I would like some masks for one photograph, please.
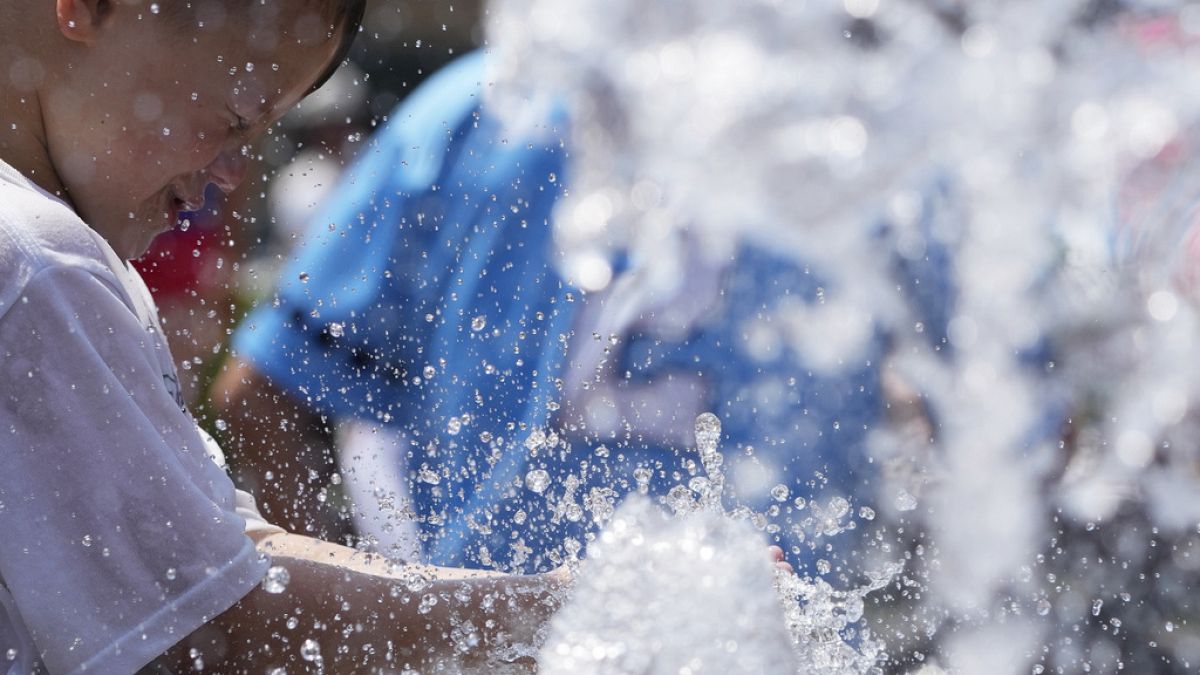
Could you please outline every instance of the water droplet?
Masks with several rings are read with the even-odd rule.
[[[247,62],[245,66],[245,71],[248,72],[253,72],[255,67],[254,63],[250,62]]]
[[[788,500],[790,492],[789,488],[785,485],[781,484],[777,484],[772,488],[770,492],[773,499],[778,502],[785,502]]]
[[[165,575],[166,579],[173,580],[177,578],[177,568],[171,567],[166,570]]]
[[[457,435],[461,432],[462,422],[460,418],[456,417],[451,417],[447,423],[447,433],[453,436]]]
[[[468,620],[454,626],[451,631],[450,636],[454,644],[456,651],[461,654],[466,654],[478,647],[481,641],[480,635],[472,622]]]
[[[268,593],[277,594],[284,592],[290,580],[290,575],[287,569],[281,566],[272,566],[268,570],[261,584],[263,589]]]
[[[695,510],[696,504],[688,487],[677,485],[669,489],[666,499],[667,504],[675,513],[680,514],[689,513]]]
[[[541,428],[534,428],[524,442],[525,447],[531,451],[535,451],[541,448],[546,444],[547,440],[545,433]]]
[[[82,545],[86,547],[90,547],[93,542],[93,538],[89,535],[84,535],[81,540]]]
[[[16,659],[18,652],[15,648],[9,648],[6,652],[6,657],[8,661],[13,661]]]
[[[159,3],[152,3],[149,7],[150,12],[155,15],[159,14],[161,9]]]
[[[302,658],[306,661],[312,662],[322,660],[319,643],[312,639],[306,639],[301,646],[300,653]]]
[[[415,569],[410,569],[403,574],[401,578],[405,588],[410,592],[417,593],[427,588],[430,582],[429,578]]]
[[[912,495],[906,491],[901,490],[895,499],[895,506],[898,511],[904,512],[914,510],[917,506],[917,499]]]
[[[1091,612],[1093,616],[1099,616],[1101,612],[1103,604],[1103,600],[1099,599],[1095,599],[1092,604]]]
[[[166,127],[162,128],[162,135],[165,136],[170,136],[171,134],[171,130],[169,127]]]
[[[432,593],[427,593],[422,598],[418,607],[419,614],[428,614],[438,603],[438,599],[436,595]]]
[[[228,424],[225,420],[221,419],[217,419],[214,423],[215,428],[220,431],[226,431],[228,428]]]
[[[487,321],[485,316],[480,315],[473,318],[471,324],[471,329],[476,332],[482,331],[487,325]]]
[[[695,423],[695,431],[696,443],[702,454],[709,452],[715,452],[721,435],[721,422],[714,413],[706,412],[697,417]]]
[[[306,272],[301,272],[298,276],[299,281],[303,283],[307,283],[310,279],[310,275]]]
[[[851,508],[850,503],[843,497],[839,496],[835,496],[831,498],[827,507],[827,512],[836,519],[844,518],[849,513]]]
[[[578,522],[582,519],[584,512],[582,507],[577,503],[573,502],[568,504],[564,512],[566,519],[570,522]]]
[[[440,477],[438,473],[432,470],[427,467],[423,467],[418,473],[418,477],[421,482],[432,485],[436,485],[440,483]]]
[[[699,496],[702,502],[706,502],[710,500],[714,497],[714,487],[712,481],[705,477],[701,476],[695,476],[688,482],[688,487]]]
[[[1052,607],[1050,602],[1047,599],[1043,598],[1037,601],[1036,606],[1036,613],[1040,616],[1044,616],[1048,615]]]
[[[859,516],[864,520],[874,520],[876,514],[874,510],[869,507],[864,506],[859,509]]]
[[[432,379],[436,374],[437,372],[435,367],[431,365],[426,365],[423,370],[423,375],[426,380]]]
[[[694,424],[695,438],[697,446],[705,472],[713,487],[704,503],[711,508],[719,508],[724,482],[724,477],[721,471],[723,457],[717,450],[721,435],[721,422],[715,414],[706,411],[697,417]]]
[[[339,338],[344,336],[345,332],[344,324],[337,322],[332,322],[328,324],[328,331],[331,336],[335,338]]]
[[[190,227],[191,223],[190,219],[186,218],[180,221],[179,227],[180,231],[186,232]]]
[[[527,473],[525,479],[526,487],[533,492],[540,494],[544,492],[548,487],[550,483],[549,473],[541,469],[534,469]]]

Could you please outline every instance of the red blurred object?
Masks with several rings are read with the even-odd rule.
[[[180,215],[189,219],[187,231],[177,228],[156,238],[150,250],[134,264],[160,305],[166,299],[184,295],[206,297],[219,289],[223,292],[228,269],[217,264],[225,230],[222,209],[207,206],[215,203],[220,204],[220,192],[213,190],[207,197],[206,208],[196,213]]]

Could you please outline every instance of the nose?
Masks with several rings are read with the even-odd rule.
[[[206,169],[208,175],[211,181],[226,194],[230,193],[240,185],[246,176],[248,167],[248,160],[237,150],[221,152]]]

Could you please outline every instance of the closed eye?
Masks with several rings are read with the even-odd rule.
[[[248,120],[237,113],[229,106],[229,111],[233,118],[233,123],[232,128],[237,132],[242,133],[247,132],[250,128],[250,124]]]

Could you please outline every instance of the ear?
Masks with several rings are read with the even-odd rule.
[[[58,27],[61,33],[70,40],[90,45],[94,42],[98,29],[112,8],[112,0],[56,0],[56,15]]]

